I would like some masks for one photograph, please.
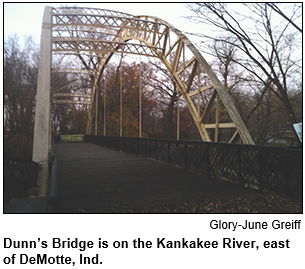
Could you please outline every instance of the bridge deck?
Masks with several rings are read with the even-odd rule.
[[[236,196],[256,191],[249,189],[240,187],[234,184],[204,175],[195,173],[163,163],[147,159],[83,142],[66,143],[62,142],[55,145],[55,155],[58,159],[58,200],[57,213],[90,212],[97,212],[101,209],[124,207],[132,206],[140,208],[142,207],[170,203],[191,201],[214,197]]]

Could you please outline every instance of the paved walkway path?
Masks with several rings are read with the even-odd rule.
[[[163,204],[170,202],[186,202],[204,198],[216,197],[237,196],[255,191],[219,179],[196,173],[162,163],[121,152],[105,148],[88,143],[82,142],[60,142],[55,145],[55,155],[58,159],[58,202],[57,213],[68,213],[97,210],[103,208],[109,208],[119,206],[135,206],[140,207]]]

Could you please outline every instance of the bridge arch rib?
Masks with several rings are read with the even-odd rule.
[[[50,23],[49,31],[51,38],[51,59],[53,54],[85,55],[98,59],[96,68],[87,70],[74,68],[67,69],[63,68],[53,69],[52,72],[88,72],[92,77],[93,85],[89,100],[89,113],[88,122],[91,120],[92,108],[98,82],[113,53],[127,53],[159,58],[173,77],[178,87],[180,93],[183,97],[198,129],[203,141],[212,141],[206,129],[215,128],[215,141],[217,141],[218,128],[237,128],[232,141],[237,133],[244,144],[254,144],[252,139],[243,121],[233,103],[230,96],[205,59],[185,35],[173,26],[161,19],[149,16],[135,16],[130,14],[109,10],[90,8],[70,7],[58,8],[46,7],[45,13],[48,21],[43,20],[43,28]],[[232,121],[228,122],[219,122],[218,101],[221,100]],[[215,111],[215,123],[206,122],[207,114]],[[209,92],[209,102],[203,102],[201,94],[205,91]],[[62,93],[54,93],[55,103],[66,102],[60,99]],[[190,59],[186,61],[186,54],[191,55]],[[132,40],[137,40],[137,42],[127,42]],[[38,85],[37,94],[40,90]],[[202,76],[206,77],[204,82]],[[89,132],[90,124],[88,124],[88,130]]]

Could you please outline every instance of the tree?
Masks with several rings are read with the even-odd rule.
[[[146,78],[145,83],[150,89],[153,93],[154,97],[156,101],[159,105],[162,112],[163,120],[162,127],[164,131],[164,137],[171,138],[176,138],[176,120],[177,114],[176,114],[178,98],[178,91],[177,86],[174,80],[168,70],[164,67],[160,61],[149,61],[149,68],[151,68],[150,75]]]
[[[290,11],[290,15],[285,15],[289,20],[282,19],[283,17],[278,15],[278,10],[276,13],[273,7],[265,3],[237,4],[210,3],[190,4],[189,7],[196,15],[195,19],[201,22],[217,28],[231,36],[235,41],[224,40],[222,37],[208,37],[218,41],[225,41],[231,44],[236,50],[238,54],[234,61],[237,64],[245,71],[254,77],[256,81],[260,82],[262,86],[260,88],[266,88],[271,91],[282,105],[285,116],[289,123],[289,129],[293,129],[293,123],[298,122],[302,120],[302,115],[296,113],[289,99],[290,92],[295,86],[295,81],[301,81],[301,60],[298,52],[301,48],[301,33],[293,26],[292,21],[297,26],[299,17],[299,4],[294,4],[293,8],[287,9],[287,12]],[[288,6],[284,4],[276,4],[277,10]],[[252,28],[247,28],[247,25],[252,25]]]
[[[8,36],[4,42],[4,64],[3,75],[4,97],[4,152],[8,155],[31,159],[33,138],[35,94],[36,94],[38,67],[38,50],[37,45],[30,36],[25,38],[23,47],[20,46],[18,37],[16,35],[12,36]]]
[[[185,101],[182,96],[178,91],[177,85],[170,73],[160,61],[152,61],[150,60],[144,68],[144,72],[145,78],[143,82],[147,88],[146,92],[150,92],[156,102],[156,111],[155,125],[158,121],[161,128],[155,127],[160,131],[157,136],[158,137],[176,139],[177,137],[178,116],[180,121],[179,126],[181,139],[200,139],[197,128],[189,112]],[[187,81],[189,77],[191,70],[186,70],[185,75]],[[201,93],[201,99],[204,100],[203,96],[207,93]],[[201,77],[201,82],[204,82],[206,78]],[[197,87],[194,82],[190,87]],[[182,60],[177,64],[182,66]],[[197,96],[194,101],[197,105]],[[178,115],[178,104],[179,106],[179,117]]]
[[[278,6],[276,3],[265,3],[290,23],[299,31],[302,33],[302,29],[293,21],[293,18],[289,18]],[[302,16],[302,5],[298,5],[294,4],[293,8],[295,9],[295,12],[293,12],[293,16],[295,13],[298,18]]]
[[[140,66],[134,62],[130,63],[122,61],[117,65],[109,62],[105,69],[103,78],[107,81],[102,81],[100,87],[103,89],[98,96],[104,98],[106,89],[106,136],[116,136],[120,135],[120,98],[121,100],[120,91],[122,85],[122,130],[123,136],[139,136],[139,110],[140,108],[139,101],[140,79]],[[151,99],[151,95],[145,91],[145,85],[142,85],[141,93],[142,125],[142,136],[147,136],[150,129],[150,116],[155,105],[155,101]],[[99,127],[100,125],[99,131],[100,135],[104,132],[101,117],[104,113],[104,99],[99,98]],[[122,72],[122,79],[120,77]],[[142,73],[141,78],[143,80]]]

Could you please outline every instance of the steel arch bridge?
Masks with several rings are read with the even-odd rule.
[[[35,117],[33,156],[33,160],[40,163],[50,160],[51,141],[50,120],[50,110],[52,99],[54,103],[66,103],[78,101],[89,105],[89,112],[87,130],[90,130],[93,103],[100,78],[105,67],[114,53],[136,54],[160,59],[172,76],[178,87],[179,93],[184,99],[197,127],[203,141],[212,141],[206,129],[215,128],[215,141],[217,141],[218,128],[235,128],[236,132],[231,139],[231,141],[238,135],[244,144],[254,144],[252,139],[230,96],[207,62],[186,36],[173,26],[161,19],[149,16],[135,16],[120,12],[101,9],[73,7],[54,8],[47,5],[44,12],[41,39],[41,43]],[[93,85],[90,94],[83,95],[76,93],[51,93],[51,72],[86,73],[92,77]],[[74,56],[76,61],[79,55],[85,55],[96,58],[98,63],[95,69],[65,68],[58,68],[51,71],[52,57],[55,53]],[[219,111],[219,103],[220,99],[226,109],[232,121],[224,123],[220,122]],[[206,123],[207,115],[215,110],[215,123]],[[202,99],[202,92],[209,93],[207,102]],[[187,61],[186,56],[192,55]],[[203,80],[203,76],[208,79]]]

